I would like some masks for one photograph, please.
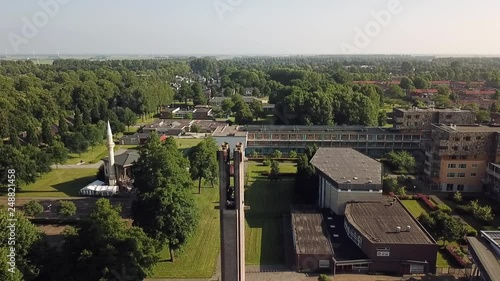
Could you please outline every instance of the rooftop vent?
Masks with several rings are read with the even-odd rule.
[[[370,183],[370,184],[374,182],[371,180],[369,180],[368,183]]]
[[[396,227],[396,232],[399,233],[401,232],[401,227],[399,226]]]
[[[406,230],[409,232],[411,230],[411,226],[409,225],[407,225]]]
[[[354,180],[358,180],[358,177],[353,177]]]
[[[347,183],[351,183],[351,180],[347,180]]]

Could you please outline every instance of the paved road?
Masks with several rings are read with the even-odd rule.
[[[101,160],[97,162],[92,164],[77,164],[65,165],[61,165],[55,166],[57,165],[52,165],[52,169],[98,169],[103,163],[103,161]],[[123,148],[116,151],[115,150],[115,155],[119,155],[127,151],[129,149],[123,149]]]

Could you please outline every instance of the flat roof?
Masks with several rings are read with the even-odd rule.
[[[453,125],[453,127],[449,125],[441,124],[433,124],[435,127],[448,132],[475,132],[479,133],[490,132],[500,132],[500,127],[496,126],[492,126],[472,125]]]
[[[287,133],[309,134],[330,132],[344,134],[362,134],[371,135],[369,134],[378,135],[419,135],[415,133],[399,132],[390,128],[376,127],[352,126],[331,126],[317,125],[313,126],[291,125],[267,125],[263,126],[255,125],[250,125],[248,126],[239,126],[237,131],[245,133],[268,133],[272,134]],[[219,129],[219,137],[224,135]]]
[[[311,206],[293,206],[291,217],[295,241],[296,254],[333,255],[333,251],[323,219],[322,214],[315,208]]]
[[[377,202],[354,202],[346,204],[345,215],[346,220],[369,240],[374,243],[397,244],[436,244],[435,240],[426,232],[421,227],[411,215],[398,200],[393,202],[391,197],[392,207],[388,200]],[[401,227],[401,232],[397,231],[397,226]],[[408,232],[408,226],[410,227]]]
[[[371,182],[373,184],[382,184],[382,164],[375,160],[351,148],[319,148],[315,155],[311,160],[311,163],[319,170],[327,176],[338,183],[346,183],[349,179],[352,184],[367,184]]]
[[[481,239],[474,237],[466,237],[470,247],[472,249],[471,253],[473,256],[477,266],[482,269],[481,274],[487,275],[485,280],[500,281],[500,263],[496,255],[491,249],[492,245]],[[483,236],[484,232],[481,232]]]
[[[247,136],[247,132],[240,130],[240,126],[218,126],[212,134],[212,136],[217,137],[232,136],[241,137],[245,137]]]
[[[473,111],[469,110],[457,109],[444,108],[446,109],[438,108],[393,108],[393,110],[397,110],[399,111],[408,113],[409,112],[446,112],[446,113],[450,112],[454,112],[469,113]]]

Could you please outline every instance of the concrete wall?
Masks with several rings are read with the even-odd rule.
[[[247,143],[246,138],[245,136],[240,137],[238,136],[214,136],[213,138],[215,139],[218,145],[219,146],[220,146],[225,143],[227,143],[229,144],[231,149],[234,149],[238,143],[243,143],[243,144],[246,148]]]
[[[337,184],[328,180],[328,178],[320,174],[319,203],[320,208],[330,208],[335,214],[340,215],[344,215],[345,209],[347,203],[353,201],[381,201],[383,198],[382,193],[382,189],[379,191],[375,191],[371,192],[367,191],[358,191],[354,190],[356,184],[350,185],[354,188],[350,191],[337,189]]]
[[[333,256],[331,255],[324,255],[304,254],[297,254],[296,257],[296,266],[298,271],[305,272],[331,272],[333,269]],[[329,267],[327,268],[320,268],[319,265],[319,261],[321,260],[326,261],[326,259],[329,263]]]

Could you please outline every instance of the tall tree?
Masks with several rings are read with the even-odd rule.
[[[81,281],[88,280],[119,280],[123,278],[130,280],[143,280],[151,272],[153,267],[159,259],[156,248],[156,241],[150,238],[138,227],[129,227],[121,217],[121,209],[119,205],[113,206],[108,199],[101,198],[97,201],[94,209],[89,216],[88,220],[84,220],[78,228],[76,233],[70,234],[65,238],[63,246],[63,253],[66,258],[65,262],[66,266],[62,267],[63,276],[69,280]]]
[[[190,161],[190,170],[191,176],[193,180],[198,180],[198,191],[201,195],[201,187],[202,179],[205,179],[209,181],[213,184],[217,178],[218,170],[218,163],[216,158],[216,154],[218,149],[216,141],[212,138],[206,138],[201,142],[193,148],[191,150],[188,157]]]
[[[134,224],[141,227],[151,237],[158,241],[160,248],[167,244],[170,250],[172,261],[174,260],[174,252],[186,243],[187,238],[192,235],[196,227],[198,220],[197,210],[192,195],[189,190],[192,184],[188,171],[189,163],[180,153],[174,139],[168,138],[163,145],[157,134],[151,134],[146,144],[139,149],[140,157],[133,169],[134,185],[137,190],[137,196],[132,207],[132,215],[134,219]]]
[[[68,150],[62,143],[58,141],[54,141],[49,147],[47,151],[52,161],[56,165],[57,169],[59,164],[64,164],[68,158],[69,151]]]

